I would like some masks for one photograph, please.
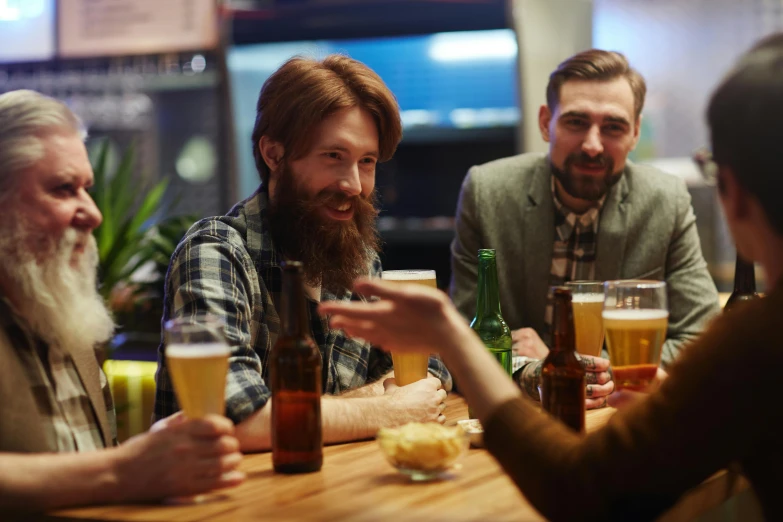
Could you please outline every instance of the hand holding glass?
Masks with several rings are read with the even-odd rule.
[[[667,291],[665,282],[659,281],[627,280],[604,282],[605,296],[603,319],[607,343],[616,389],[643,390],[654,381],[661,358],[662,347],[666,337],[668,321]]]

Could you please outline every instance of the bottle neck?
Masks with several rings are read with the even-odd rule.
[[[749,294],[756,293],[755,271],[754,264],[743,259],[738,254],[736,260],[734,287],[734,293]]]
[[[501,310],[500,305],[496,264],[495,258],[480,258],[479,260],[476,315],[479,318],[494,315],[501,315]]]
[[[575,352],[575,337],[572,302],[570,295],[556,295],[553,308],[552,335],[552,351]]]
[[[284,270],[282,282],[281,313],[281,323],[283,335],[291,337],[304,337],[309,335],[308,321],[307,302],[305,296],[303,278],[301,272],[289,271]]]

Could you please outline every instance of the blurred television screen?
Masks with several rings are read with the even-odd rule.
[[[0,0],[0,63],[43,61],[51,59],[55,56],[55,0]]]

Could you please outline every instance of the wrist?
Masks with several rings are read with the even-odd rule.
[[[132,496],[128,487],[124,484],[122,479],[125,474],[124,470],[127,462],[126,449],[124,445],[107,449],[101,455],[100,461],[102,465],[97,471],[97,476],[100,489],[103,493],[107,503],[119,503],[130,499]]]

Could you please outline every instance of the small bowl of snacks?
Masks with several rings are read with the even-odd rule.
[[[478,419],[459,420],[457,423],[469,437],[470,443],[473,447],[480,448],[484,447],[483,438],[483,427]]]
[[[469,445],[468,436],[460,426],[447,427],[436,423],[409,423],[397,428],[382,428],[376,436],[382,452],[388,461],[400,472],[407,475],[414,481],[422,481],[431,480],[452,469],[457,460],[465,453]]]

